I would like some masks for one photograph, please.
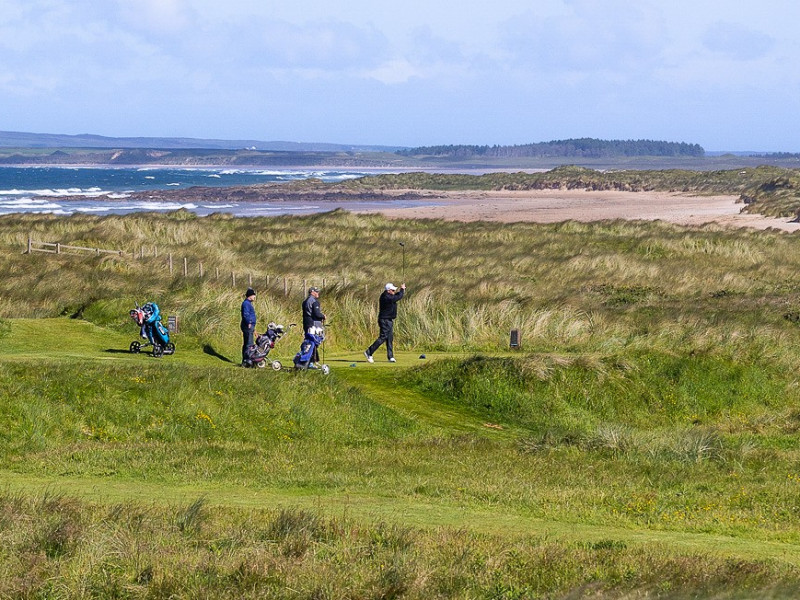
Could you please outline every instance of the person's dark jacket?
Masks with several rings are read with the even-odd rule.
[[[323,321],[325,317],[321,310],[319,300],[310,294],[302,303],[303,325],[304,332],[307,332],[310,327],[314,326],[315,322]]]
[[[403,298],[405,290],[399,288],[394,294],[390,294],[388,291],[384,291],[379,298],[379,308],[378,319],[385,319],[394,320],[397,316],[397,303]]]
[[[242,302],[241,309],[241,328],[244,332],[249,329],[255,330],[256,320],[256,313],[253,304],[250,300],[246,299]]]

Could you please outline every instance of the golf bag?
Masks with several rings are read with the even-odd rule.
[[[160,309],[155,302],[147,302],[141,308],[137,304],[135,309],[130,311],[129,315],[140,328],[140,337],[148,341],[144,344],[137,341],[131,343],[130,351],[137,354],[145,347],[152,346],[152,356],[159,357],[165,354],[173,354],[175,350],[175,344],[170,342],[169,330],[161,321]]]
[[[283,325],[278,325],[271,321],[263,334],[257,336],[255,343],[247,348],[245,365],[249,367],[261,368],[265,367],[267,363],[266,358],[277,342],[285,333],[285,329]],[[283,367],[279,360],[275,360],[270,363],[274,370],[279,370]]]
[[[301,344],[300,349],[293,359],[295,368],[301,370],[316,369],[312,361],[315,350],[323,344],[325,338],[323,326],[312,326],[307,331]],[[329,367],[323,364],[319,369],[325,374],[329,373]]]

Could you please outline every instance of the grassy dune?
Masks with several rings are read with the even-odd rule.
[[[631,191],[663,191],[702,194],[727,194],[739,196],[745,205],[744,210],[773,217],[797,217],[800,213],[800,172],[796,169],[764,166],[729,170],[703,171],[677,169],[661,170],[617,170],[601,171],[575,166],[561,166],[545,172],[532,174],[495,172],[478,176],[429,173],[423,172],[400,174],[390,174],[358,179],[342,185],[351,188],[462,190],[504,190],[573,189]]]
[[[248,273],[261,293],[255,306],[262,319],[297,320],[303,279],[320,284],[324,278],[323,307],[332,317],[330,347],[358,349],[374,336],[374,306],[383,282],[401,280],[400,241],[406,244],[406,278],[413,292],[405,304],[398,339],[407,348],[451,350],[499,350],[506,347],[509,328],[521,328],[526,349],[607,351],[638,346],[751,354],[780,353],[775,359],[794,365],[794,315],[800,308],[796,287],[799,273],[795,238],[771,232],[730,231],[711,227],[692,230],[656,223],[554,224],[466,224],[431,221],[390,221],[377,217],[336,212],[312,217],[264,219],[196,218],[186,215],[57,219],[49,216],[8,216],[0,219],[0,245],[8,250],[0,259],[4,276],[0,315],[22,317],[78,315],[100,325],[129,329],[127,311],[137,299],[156,298],[168,312],[179,314],[186,331],[233,352],[237,343],[236,314]],[[150,249],[145,260],[21,254],[29,233],[39,239],[108,248]],[[277,277],[289,276],[295,283],[287,298]],[[191,277],[182,276],[182,257],[189,257]],[[168,275],[166,254],[175,256],[175,273]],[[238,286],[231,287],[229,273],[238,272]],[[264,289],[265,276],[271,276],[271,289]],[[206,277],[196,276],[202,261]],[[158,245],[159,258],[152,256],[152,245]]]
[[[798,348],[798,238],[785,234],[619,222],[545,225],[392,221],[337,212],[318,216],[269,219],[194,218],[184,214],[119,217],[0,217],[0,376],[0,596],[4,597],[459,598],[792,598],[800,587]],[[239,289],[224,278],[169,276],[164,258],[168,251],[222,271],[327,280],[321,303],[332,319],[326,359],[334,368],[329,378],[237,369]],[[375,300],[384,280],[399,281],[399,241],[405,242],[408,294],[398,324],[399,363],[367,365],[359,354],[374,335]],[[126,313],[135,300],[153,299],[182,322],[176,355],[159,359],[124,352],[136,332]],[[22,255],[29,232],[40,239],[107,248],[133,248],[158,243],[160,258]],[[256,310],[262,320],[296,321],[302,292],[259,288]],[[288,363],[300,340],[295,331],[274,352]],[[521,328],[523,350],[508,351],[508,330]]]

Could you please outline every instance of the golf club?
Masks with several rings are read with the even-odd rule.
[[[405,243],[403,242],[399,242],[399,244],[402,248],[402,279],[404,283],[405,281]]]
[[[321,359],[322,359],[321,368],[323,374],[326,375],[330,372],[330,368],[325,362],[325,345],[323,342],[322,346]],[[331,322],[325,323],[325,329],[331,326]]]

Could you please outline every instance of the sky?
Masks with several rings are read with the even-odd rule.
[[[0,130],[43,133],[204,138],[413,146],[448,144],[510,145],[571,138],[650,139],[701,144],[706,150],[800,152],[800,3],[795,0],[441,0],[293,0],[0,0]]]

